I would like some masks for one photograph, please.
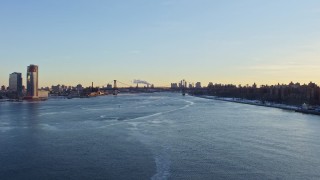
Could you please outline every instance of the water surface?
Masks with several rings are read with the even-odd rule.
[[[320,179],[320,120],[319,116],[301,114],[277,109],[198,98],[189,96],[183,97],[178,94],[169,93],[106,96],[86,99],[51,99],[44,102],[0,103],[0,171],[1,179],[174,179]]]

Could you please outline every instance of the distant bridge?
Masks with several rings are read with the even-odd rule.
[[[193,83],[191,87],[187,87],[188,83],[186,80],[181,80],[179,84],[179,87],[172,88],[171,85],[171,84],[167,86],[154,87],[153,85],[151,86],[144,83],[137,83],[136,86],[125,83],[118,80],[114,80],[109,82],[101,88],[100,89],[107,91],[108,91],[114,95],[116,95],[120,92],[128,92],[132,93],[147,92],[181,92],[181,93],[184,97],[187,93],[192,94],[194,90]],[[139,87],[139,84],[143,84],[144,85],[143,87]],[[190,81],[189,84],[190,85],[191,85]]]

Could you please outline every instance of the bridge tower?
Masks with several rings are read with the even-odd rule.
[[[117,81],[118,80],[114,80],[113,93],[113,95],[117,95],[118,94]]]

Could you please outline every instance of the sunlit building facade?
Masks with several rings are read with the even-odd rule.
[[[38,97],[38,66],[36,65],[31,65],[27,67],[27,97],[31,98],[35,98]]]

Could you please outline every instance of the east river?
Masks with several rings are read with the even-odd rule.
[[[52,99],[42,102],[0,102],[0,179],[104,179],[127,179],[131,180],[156,179],[241,179],[320,179],[320,116],[308,115],[278,109],[205,99],[171,93],[156,93],[152,94],[120,95],[116,97],[110,96],[82,99]]]

